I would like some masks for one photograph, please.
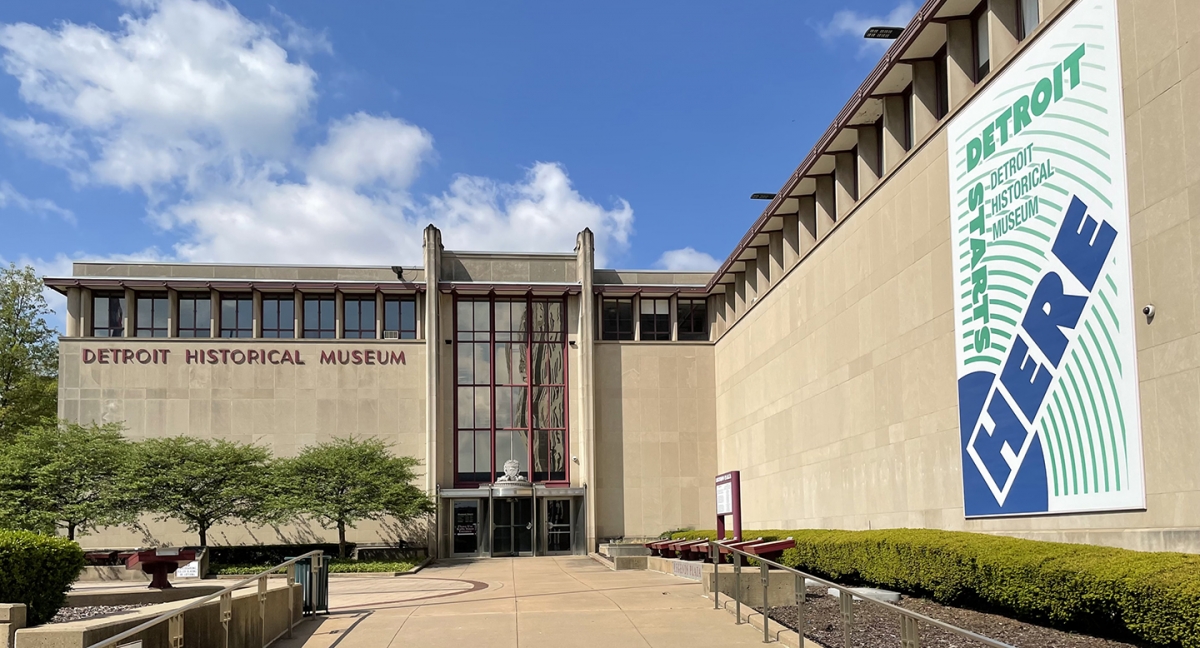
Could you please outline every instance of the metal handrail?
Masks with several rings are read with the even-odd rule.
[[[294,565],[299,561],[323,555],[323,550],[315,550],[293,558],[262,572],[242,580],[219,591],[193,601],[179,609],[169,611],[135,627],[91,645],[87,648],[104,648],[115,645],[138,634],[165,622],[179,623],[179,646],[182,646],[182,617],[184,613],[201,606],[217,598],[231,597],[233,592],[246,586],[254,581],[258,581],[260,606],[265,602],[266,580],[269,575],[283,568],[288,568],[288,586],[294,584]],[[228,624],[228,610],[222,609],[221,622]],[[289,613],[293,614],[292,599],[289,593]],[[288,618],[288,636],[294,619]],[[316,570],[310,570],[310,579]],[[172,646],[176,645],[174,641],[169,641]],[[223,599],[223,609],[226,603]]]
[[[804,616],[801,608],[806,596],[806,579],[827,587],[838,589],[842,612],[844,641],[846,648],[850,648],[850,630],[852,626],[852,601],[855,596],[866,603],[899,613],[901,617],[901,644],[903,648],[919,648],[916,621],[923,622],[994,648],[1015,648],[1010,645],[898,606],[871,598],[864,592],[832,582],[773,561],[710,540],[709,553],[713,556],[714,572],[714,608],[719,601],[720,567],[721,553],[726,551],[733,554],[734,572],[738,576],[733,591],[738,610],[737,623],[741,623],[738,593],[741,588],[741,557],[752,558],[759,561],[761,568],[763,591],[763,621],[764,643],[769,643],[769,622],[768,575],[770,567],[791,573],[800,579],[796,584],[797,626],[796,630],[803,646]]]

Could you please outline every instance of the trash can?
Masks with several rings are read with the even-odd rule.
[[[328,557],[324,555],[319,555],[296,561],[295,566],[296,582],[302,585],[303,597],[303,613],[306,616],[322,611],[328,615],[328,588],[329,582]]]

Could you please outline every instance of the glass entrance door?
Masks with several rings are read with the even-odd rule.
[[[478,540],[480,521],[478,500],[453,501],[453,554],[457,556],[473,556],[478,554],[479,544]]]
[[[532,553],[533,511],[531,498],[498,498],[493,500],[494,519],[493,538],[493,556],[512,556]]]
[[[572,508],[570,499],[545,499],[545,546],[547,555],[558,555],[569,554],[573,553],[572,520]]]

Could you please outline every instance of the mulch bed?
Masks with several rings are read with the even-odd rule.
[[[903,597],[898,606],[1005,643],[1022,648],[1139,648],[1137,644],[1073,633],[1019,621],[1003,616],[961,608],[947,607],[926,599]],[[900,645],[900,621],[898,613],[860,601],[855,601],[850,645],[856,648],[871,648]],[[827,596],[825,588],[810,587],[804,608],[806,619],[806,637],[830,648],[843,648],[844,642],[839,598]],[[919,628],[920,646],[938,648],[985,648],[986,644],[966,638],[926,623],[920,623]],[[771,620],[795,632],[797,615],[795,606],[773,607],[770,614]]]
[[[100,606],[62,607],[48,623],[63,623],[99,617],[126,612],[150,604],[134,604],[132,605]]]

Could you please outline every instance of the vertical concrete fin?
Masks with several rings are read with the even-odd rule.
[[[586,524],[587,552],[597,551],[596,523],[597,519],[595,415],[594,348],[595,298],[593,284],[595,257],[594,234],[587,227],[577,235],[576,255],[577,275],[581,286],[578,331],[579,362],[575,363],[582,407],[577,419],[568,423],[575,426],[584,445],[584,451],[579,453],[582,482],[586,489]],[[568,457],[568,467],[572,463]]]

